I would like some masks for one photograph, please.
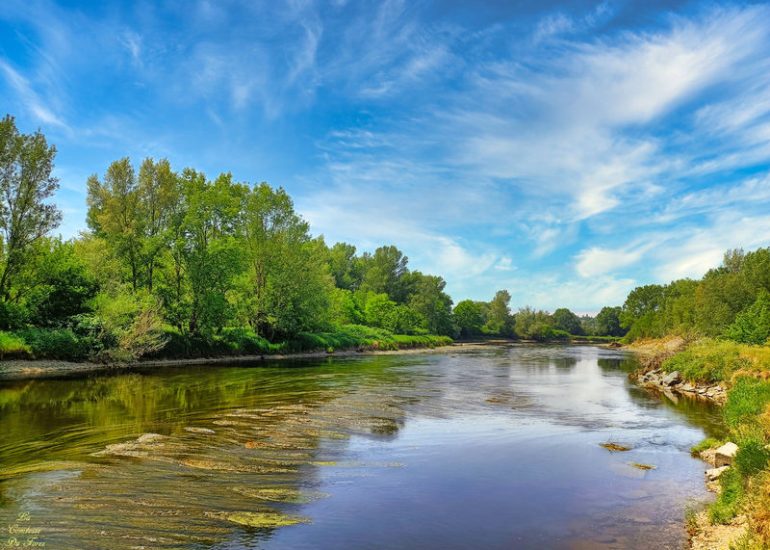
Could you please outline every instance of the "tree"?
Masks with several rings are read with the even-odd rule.
[[[336,243],[329,250],[329,267],[337,288],[349,290],[355,290],[361,285],[361,265],[359,260],[356,255],[356,247],[350,244],[344,243]]]
[[[580,335],[584,334],[580,319],[570,310],[566,308],[559,308],[552,313],[553,324],[553,328],[564,331],[573,335]]]
[[[603,307],[601,311],[597,314],[595,321],[595,334],[599,336],[613,336],[617,337],[624,336],[627,331],[622,327],[620,321],[621,307]]]
[[[513,335],[513,325],[514,321],[511,315],[509,306],[511,298],[510,293],[506,290],[499,290],[489,304],[486,323],[484,327],[484,331],[490,334],[503,335],[509,336]]]
[[[363,254],[361,261],[363,272],[363,278],[361,288],[367,291],[387,294],[390,299],[398,303],[405,303],[409,293],[408,285],[405,284],[405,276],[408,272],[408,258],[394,246],[384,246],[376,249],[374,254]]]
[[[442,277],[423,274],[419,272],[412,272],[412,292],[409,298],[409,307],[423,318],[425,324],[424,329],[433,334],[452,335],[454,331],[451,318],[452,299],[444,291],[446,284]]]
[[[243,235],[249,267],[249,291],[242,295],[244,302],[249,304],[248,321],[257,333],[272,337],[277,333],[288,334],[320,327],[330,319],[328,308],[333,283],[326,260],[328,252],[322,239],[312,240],[308,225],[294,210],[292,200],[282,188],[274,189],[262,182],[247,194],[243,209]]]
[[[139,197],[139,214],[144,221],[142,225],[143,233],[141,237],[141,256],[145,269],[145,280],[148,291],[153,292],[155,271],[158,260],[168,245],[169,234],[168,227],[174,204],[178,202],[179,198],[177,183],[177,176],[171,169],[168,160],[162,159],[156,163],[150,157],[142,162],[139,173],[137,190]]]
[[[463,300],[456,305],[454,309],[454,320],[459,332],[460,338],[467,338],[480,335],[486,319],[484,312],[484,304],[470,300]]]
[[[543,327],[550,327],[552,320],[550,316],[547,312],[540,310],[536,310],[528,306],[520,308],[515,316],[515,331],[517,335],[523,338],[542,338],[542,334],[549,334]]]
[[[770,336],[770,294],[766,289],[761,289],[754,303],[736,316],[735,321],[726,329],[725,334],[726,337],[738,342],[757,345],[762,345],[767,343]]]
[[[183,220],[184,238],[182,253],[185,274],[189,282],[189,314],[188,329],[194,333],[221,329],[232,316],[232,308],[226,297],[235,287],[236,277],[244,271],[246,260],[239,238],[239,222],[241,218],[241,208],[247,189],[244,185],[233,184],[231,174],[222,174],[213,182],[208,182],[204,176],[192,170],[186,171],[182,175],[188,209]]]
[[[6,302],[11,300],[11,291],[14,277],[22,267],[33,244],[57,226],[61,220],[61,212],[53,205],[46,202],[58,188],[58,180],[51,175],[56,149],[48,144],[40,130],[33,134],[21,134],[16,127],[13,117],[7,116],[0,121],[0,301]]]
[[[87,183],[87,202],[88,206],[87,223],[96,236],[104,238],[114,253],[127,268],[132,289],[136,291],[140,286],[140,271],[143,264],[142,251],[142,232],[147,221],[142,211],[138,186],[134,169],[127,157],[111,163],[101,182],[95,174],[89,177]]]

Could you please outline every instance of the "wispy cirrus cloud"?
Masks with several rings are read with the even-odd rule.
[[[672,3],[667,11],[646,3],[560,4],[517,6],[386,0],[382,2],[296,1],[280,4],[261,2],[107,3],[105,10],[41,0],[8,0],[0,5],[0,91],[2,98],[58,139],[69,216],[83,217],[80,173],[104,170],[109,160],[127,155],[168,156],[179,167],[190,163],[211,173],[231,169],[238,178],[285,185],[316,232],[369,249],[390,241],[405,249],[415,268],[444,274],[455,297],[488,298],[497,289],[510,286],[516,302],[545,307],[569,304],[585,311],[605,303],[616,303],[633,284],[698,274],[718,262],[724,247],[762,245],[770,196],[770,24],[770,5]]]

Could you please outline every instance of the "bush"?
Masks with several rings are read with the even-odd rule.
[[[748,344],[761,345],[767,343],[770,332],[770,294],[763,288],[759,293],[754,303],[737,315],[734,321],[725,331],[725,336],[734,341]]]
[[[100,337],[104,343],[103,358],[109,361],[131,361],[156,352],[164,347],[165,343],[161,319],[160,305],[154,297],[144,293],[125,292],[101,293],[92,302],[94,312],[93,317],[101,329]]]
[[[736,466],[744,477],[755,475],[761,471],[767,466],[770,455],[762,442],[755,439],[751,439],[742,441],[735,459]]]
[[[6,332],[0,331],[0,360],[5,359],[20,359],[27,358],[31,352],[30,348],[23,339],[16,335]]]
[[[7,301],[0,301],[0,330],[14,330],[22,328],[26,325],[29,319],[29,311],[25,306]]]
[[[98,347],[96,340],[92,338],[78,336],[71,329],[27,329],[18,333],[28,344],[35,358],[60,359],[58,360],[78,361],[87,359]]]

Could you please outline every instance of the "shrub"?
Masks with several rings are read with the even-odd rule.
[[[768,463],[770,456],[767,449],[765,449],[764,443],[755,439],[749,439],[741,442],[735,461],[736,466],[744,477],[754,475],[765,469]]]
[[[29,311],[25,306],[11,302],[4,301],[0,301],[0,330],[14,330],[22,328],[26,325],[29,319]]]
[[[163,348],[165,342],[161,318],[160,306],[156,299],[144,293],[115,292],[117,293],[101,293],[93,300],[94,318],[101,328],[100,336],[105,344],[102,354],[103,358],[108,360],[129,361],[154,353]]]
[[[761,289],[754,303],[737,315],[734,321],[725,331],[725,336],[733,341],[749,344],[760,345],[765,344],[770,336],[770,295],[765,289]]]
[[[44,358],[75,361],[84,360],[88,358],[97,346],[95,339],[76,335],[71,329],[27,329],[18,333],[28,344],[33,355],[37,358]]]

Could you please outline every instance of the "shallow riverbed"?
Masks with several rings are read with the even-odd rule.
[[[630,384],[626,376],[634,361],[621,352],[578,346],[521,346],[442,354],[357,357],[288,362],[260,367],[196,367],[163,369],[72,379],[0,382],[0,549],[29,541],[52,548],[679,548],[685,543],[684,508],[709,499],[703,484],[703,463],[688,456],[689,446],[720,430],[717,411],[703,403],[663,401]],[[612,440],[632,447],[628,452],[610,452],[599,445]],[[638,469],[633,463],[655,466],[650,470]]]

